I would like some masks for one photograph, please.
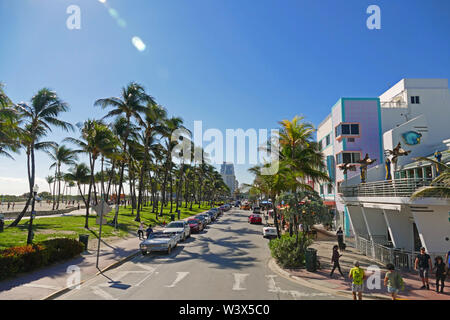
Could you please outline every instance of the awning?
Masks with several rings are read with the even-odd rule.
[[[335,201],[323,201],[324,205],[328,206],[335,207],[336,205]]]

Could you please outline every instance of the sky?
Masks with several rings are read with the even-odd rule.
[[[133,80],[142,84],[158,103],[166,107],[170,115],[182,117],[187,128],[193,129],[195,120],[202,121],[204,129],[215,128],[225,133],[226,129],[275,129],[279,127],[278,121],[300,115],[317,126],[327,115],[339,97],[376,97],[403,78],[450,78],[450,1],[446,0],[369,0],[151,0],[0,0],[0,81],[6,85],[6,93],[14,102],[27,101],[41,88],[49,87],[70,105],[70,111],[60,117],[74,124],[89,118],[101,118],[106,111],[92,105],[96,99],[119,95],[121,88]],[[0,158],[0,194],[21,194],[27,191],[26,159],[23,152],[13,160]],[[50,174],[48,156],[42,153],[36,156],[37,182],[43,191],[49,190],[44,178]],[[381,11],[381,29],[368,30],[366,22],[370,15],[366,12],[369,5],[378,5]],[[72,4],[80,7],[80,29],[68,29],[66,22],[72,15],[66,11]],[[251,183],[253,176],[247,172],[250,164],[235,166],[237,178],[240,183]],[[78,132],[68,134],[54,129],[47,139],[60,143],[67,135],[78,137]],[[146,48],[133,45],[132,38],[139,37]]]

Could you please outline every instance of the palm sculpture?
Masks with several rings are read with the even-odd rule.
[[[404,150],[401,146],[401,142],[399,142],[396,147],[392,150],[387,149],[385,152],[386,156],[388,156],[392,155],[392,157],[390,161],[394,166],[394,173],[397,169],[397,164],[399,155],[400,156],[406,156],[411,153],[410,149],[409,151]]]
[[[366,152],[365,158],[356,162],[360,163],[361,179],[361,183],[365,183],[367,170],[367,167],[372,164],[377,160],[375,159],[370,159],[368,154]]]
[[[338,165],[338,168],[343,171],[343,172],[345,179],[345,185],[347,185],[347,172],[348,170],[353,171],[357,170],[356,169],[356,165],[354,164],[348,163],[345,163]]]

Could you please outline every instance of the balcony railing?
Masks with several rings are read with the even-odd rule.
[[[410,197],[415,191],[424,186],[430,186],[432,179],[416,178],[411,178],[409,179],[400,179],[362,183],[350,186],[339,186],[338,192],[344,197]]]

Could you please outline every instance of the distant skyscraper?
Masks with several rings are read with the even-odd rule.
[[[236,182],[237,181],[235,175],[234,170],[234,166],[232,163],[228,163],[224,162],[221,166],[221,170],[220,172],[222,176],[222,178],[225,183],[228,187],[229,187],[231,195],[234,192],[237,187]]]

